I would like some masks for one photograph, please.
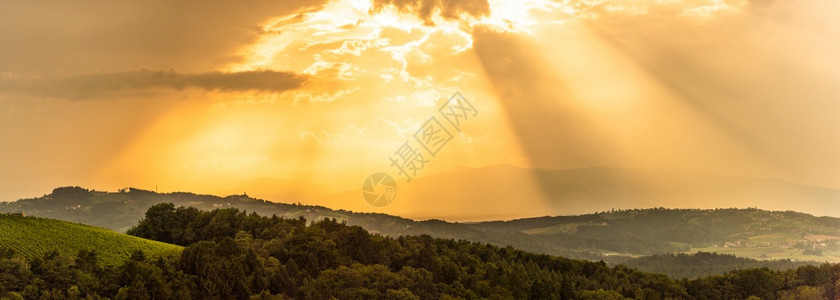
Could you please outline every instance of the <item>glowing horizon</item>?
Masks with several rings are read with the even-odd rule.
[[[127,187],[220,194],[232,192],[270,178],[307,183],[305,193],[353,191],[373,172],[390,171],[388,158],[451,95],[458,91],[481,111],[419,175],[423,178],[456,170],[501,165],[543,169],[569,169],[598,166],[644,169],[673,169],[746,177],[770,177],[810,185],[840,189],[840,118],[840,103],[834,99],[840,92],[840,47],[831,41],[840,31],[840,23],[827,12],[839,4],[745,0],[663,1],[503,1],[499,0],[441,1],[336,0],[275,4],[265,1],[252,9],[217,3],[199,10],[184,4],[184,16],[157,16],[154,9],[175,5],[160,0],[144,10],[129,4],[108,4],[99,11],[85,11],[91,2],[64,8],[69,15],[39,24],[15,16],[51,16],[37,4],[6,4],[0,36],[15,46],[0,50],[0,178],[0,201],[38,196],[58,186],[77,185],[102,191]],[[410,210],[449,213],[446,207],[413,205],[372,211],[401,214]],[[534,198],[548,188],[536,178],[518,178]],[[515,208],[500,204],[487,209],[507,212]],[[543,209],[537,204],[523,214]]]

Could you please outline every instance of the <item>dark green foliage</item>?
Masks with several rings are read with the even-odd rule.
[[[91,195],[91,191],[77,186],[72,187],[62,187],[54,189],[49,198],[62,204],[73,204],[78,201],[84,200]]]
[[[789,260],[761,261],[739,257],[733,255],[702,252],[691,254],[667,254],[642,257],[630,260],[623,264],[643,271],[666,274],[674,278],[695,278],[719,274],[723,274],[734,270],[750,268],[760,268],[765,267],[776,270],[785,270],[808,265],[808,262],[797,262]]]
[[[754,296],[764,299],[833,297],[840,282],[840,265],[810,266],[784,271],[763,268],[739,270],[722,275],[675,281],[664,275],[643,272],[623,266],[611,267],[604,263],[573,260],[474,242],[438,239],[425,235],[392,238],[373,235],[356,226],[348,226],[329,218],[308,224],[303,218],[291,219],[258,216],[233,209],[205,211],[160,204],[153,207],[130,233],[147,238],[154,237],[186,246],[179,256],[152,257],[140,252],[131,253],[120,266],[101,266],[96,251],[81,251],[73,258],[57,252],[50,252],[34,259],[24,260],[12,251],[0,250],[0,297],[34,299],[98,298],[125,299],[327,299],[333,297],[341,299],[623,299],[744,299]]]

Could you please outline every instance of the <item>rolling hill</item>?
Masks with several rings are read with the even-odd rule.
[[[19,299],[278,299],[559,299],[758,299],[824,299],[837,294],[840,277],[840,264],[809,265],[783,271],[761,268],[741,269],[745,263],[755,262],[730,256],[705,254],[651,257],[644,262],[643,266],[665,267],[674,272],[685,265],[701,272],[706,263],[721,263],[738,269],[725,274],[678,281],[665,275],[645,272],[622,265],[610,266],[602,262],[582,261],[462,240],[438,239],[425,235],[393,238],[372,234],[357,226],[351,226],[332,220],[308,221],[302,218],[288,219],[262,216],[233,208],[203,211],[190,207],[176,207],[171,203],[161,203],[151,207],[140,222],[129,231],[131,235],[185,246],[180,255],[164,260],[134,254],[118,266],[106,266],[81,251],[77,257],[50,255],[28,260],[7,251],[0,251],[0,298]]]
[[[547,241],[562,241],[563,247],[570,248],[604,250],[606,255],[627,254],[632,256],[679,252],[691,252],[702,251],[723,253],[757,259],[779,259],[829,261],[835,262],[840,260],[840,218],[816,217],[806,214],[788,211],[768,211],[756,209],[656,209],[621,210],[583,215],[533,218],[505,221],[485,222],[470,224],[471,228],[487,232],[517,232]],[[821,250],[820,255],[809,255],[813,249]]]
[[[133,251],[141,250],[148,255],[155,256],[178,253],[183,247],[135,237],[111,231],[111,230],[63,221],[34,217],[28,217],[5,214],[0,214],[0,247],[9,248],[29,259],[39,257],[52,250],[71,256],[75,255],[81,250],[95,250],[100,261],[105,265],[118,265],[123,263]]]
[[[267,216],[274,215],[286,218],[304,217],[310,221],[333,217],[350,225],[358,225],[373,233],[391,236],[428,234],[434,237],[466,240],[504,246],[511,246],[528,251],[577,258],[620,263],[634,257],[677,252],[691,253],[699,251],[725,253],[759,260],[788,259],[795,261],[840,261],[840,219],[829,217],[816,217],[808,214],[754,209],[644,209],[622,210],[581,215],[531,218],[501,221],[462,223],[433,220],[418,221],[384,214],[360,213],[314,206],[268,202],[243,195],[222,197],[187,193],[173,193],[161,194],[132,188],[119,192],[98,192],[75,187],[55,189],[51,194],[41,197],[0,204],[0,211],[23,211],[29,215],[66,220],[123,231],[136,224],[146,210],[156,203],[169,202],[179,206],[191,206],[204,210],[227,207],[233,207]]]

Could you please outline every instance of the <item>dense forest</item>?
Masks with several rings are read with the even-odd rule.
[[[96,251],[80,251],[74,258],[53,251],[34,259],[24,259],[10,250],[0,250],[0,295],[10,299],[76,299],[80,298],[147,299],[201,299],[214,298],[237,299],[320,299],[334,297],[342,299],[430,299],[524,298],[541,299],[744,299],[755,296],[764,299],[810,299],[833,298],[840,289],[840,265],[806,266],[786,271],[776,271],[764,268],[734,271],[727,274],[690,280],[674,280],[665,275],[643,272],[624,266],[610,267],[603,263],[573,260],[478,243],[432,238],[426,235],[393,238],[372,234],[357,226],[350,226],[328,219],[308,223],[304,218],[292,219],[265,217],[231,208],[206,211],[166,203],[153,206],[129,233],[136,236],[186,246],[180,255],[153,258],[139,251],[135,252],[120,266],[106,266],[100,263]]]

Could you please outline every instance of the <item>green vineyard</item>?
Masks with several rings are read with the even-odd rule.
[[[74,256],[81,250],[95,250],[101,263],[105,265],[121,265],[134,250],[141,250],[148,256],[155,256],[175,254],[181,251],[182,247],[165,243],[143,239],[119,233],[106,229],[51,219],[4,214],[0,214],[0,247],[9,248],[29,259],[41,256],[49,251],[56,250],[61,253]]]

